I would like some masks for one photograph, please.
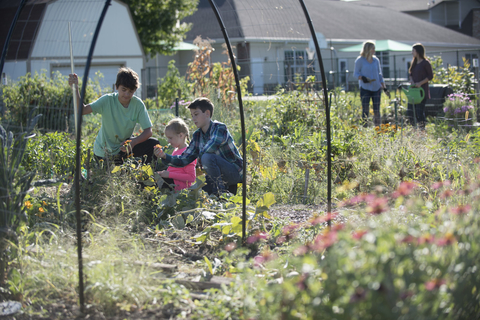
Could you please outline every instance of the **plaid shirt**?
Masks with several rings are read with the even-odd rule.
[[[163,160],[166,164],[170,164],[176,167],[184,167],[193,161],[198,158],[201,159],[202,155],[206,153],[215,153],[231,163],[235,164],[239,172],[241,177],[243,177],[243,160],[239,152],[234,143],[233,138],[229,132],[225,124],[215,121],[210,121],[210,126],[205,134],[199,127],[193,134],[192,140],[187,148],[181,155],[173,156],[166,154],[166,159]]]

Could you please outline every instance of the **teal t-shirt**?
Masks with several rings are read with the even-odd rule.
[[[94,143],[94,154],[100,157],[105,157],[106,153],[114,155],[120,152],[121,143],[130,138],[137,123],[139,123],[143,130],[152,126],[152,124],[145,106],[140,98],[133,96],[127,109],[118,100],[118,93],[113,93],[104,95],[90,105],[94,114],[102,114],[101,127]]]

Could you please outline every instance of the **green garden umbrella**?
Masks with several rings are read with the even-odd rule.
[[[194,50],[198,50],[199,48],[199,47],[193,44],[192,44],[185,42],[180,42],[176,44],[176,46],[172,49],[175,51],[179,51]]]
[[[181,42],[176,43],[174,47],[171,49],[174,51],[181,51],[198,50],[199,48],[199,47],[193,44],[181,41]],[[165,41],[161,40],[160,42],[159,40],[159,44],[165,44]]]
[[[412,47],[403,43],[392,40],[379,40],[375,41],[375,50],[378,51],[400,51],[407,52],[412,50]],[[363,43],[360,44],[340,49],[339,50],[339,51],[344,52],[360,52],[363,46]]]

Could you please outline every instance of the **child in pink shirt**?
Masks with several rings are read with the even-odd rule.
[[[185,167],[175,167],[169,166],[167,170],[157,172],[164,179],[164,183],[160,188],[171,188],[170,185],[174,183],[176,192],[189,187],[194,183],[196,179],[196,159]],[[172,155],[181,155],[187,147],[186,139],[189,137],[189,130],[186,124],[183,120],[177,118],[170,121],[165,128],[165,135],[169,144],[174,148]]]

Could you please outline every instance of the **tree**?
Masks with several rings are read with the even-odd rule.
[[[179,23],[182,19],[192,14],[196,11],[198,0],[123,0],[129,7],[142,45],[146,54],[153,57],[156,53],[163,54],[171,54],[176,43],[182,41],[185,35],[191,28],[191,24],[183,23]]]

